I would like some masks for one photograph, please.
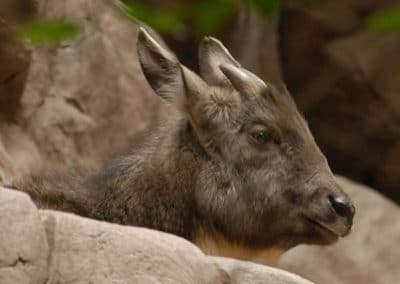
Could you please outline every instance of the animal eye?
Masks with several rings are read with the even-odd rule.
[[[268,131],[257,131],[251,134],[251,135],[257,142],[261,144],[261,143],[265,143],[269,142],[271,137],[270,136],[267,132]]]

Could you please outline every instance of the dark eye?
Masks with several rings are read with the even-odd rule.
[[[264,129],[262,130],[258,130],[251,132],[251,136],[253,141],[260,145],[264,145],[270,143],[280,144],[279,143],[279,138],[277,134],[273,131],[268,131]]]
[[[252,138],[258,143],[263,144],[269,142],[271,139],[271,137],[267,131],[256,131],[251,134]]]

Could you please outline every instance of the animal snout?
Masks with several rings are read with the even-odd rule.
[[[353,204],[350,199],[346,196],[340,195],[334,195],[330,194],[329,196],[328,194],[328,201],[331,208],[336,215],[347,220],[349,224],[351,224],[355,213],[355,208]]]
[[[346,193],[334,181],[329,183],[324,183],[323,186],[316,187],[315,196],[318,196],[318,205],[313,208],[317,208],[313,215],[309,215],[313,222],[320,226],[322,228],[338,236],[344,237],[344,236],[348,235],[351,230],[355,213],[355,207],[353,203]]]

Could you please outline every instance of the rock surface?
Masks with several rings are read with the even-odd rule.
[[[284,254],[279,263],[279,267],[289,270],[318,283],[343,284],[355,284],[372,283],[377,284],[400,283],[400,271],[399,267],[400,251],[397,246],[400,242],[400,208],[395,204],[370,188],[350,181],[340,177],[339,182],[352,199],[356,208],[356,213],[353,228],[350,235],[330,247],[306,246],[300,246]]]
[[[30,199],[26,194],[18,192],[13,192],[0,188],[0,283],[4,284],[19,283],[46,283],[48,276],[48,260],[49,248],[44,227],[38,211]]]
[[[71,214],[45,210],[38,210],[26,194],[0,188],[0,262],[0,284],[29,283],[75,283],[222,283],[310,284],[311,282],[285,271],[251,263],[222,258],[205,256],[197,247],[184,239],[168,234],[143,228],[123,226],[87,219]]]
[[[4,183],[8,183],[13,179],[34,172],[62,170],[67,169],[96,168],[128,147],[130,137],[150,124],[160,113],[160,100],[151,90],[142,74],[137,58],[136,49],[137,25],[123,16],[115,6],[116,1],[106,1],[74,0],[63,2],[51,0],[36,0],[35,12],[42,19],[62,18],[79,25],[82,30],[78,37],[60,45],[31,46],[23,47],[21,43],[7,38],[11,26],[0,21],[0,92],[0,113],[7,118],[0,117],[0,173]],[[28,0],[18,0],[22,5]]]

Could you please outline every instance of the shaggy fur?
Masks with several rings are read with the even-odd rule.
[[[91,218],[123,224],[147,227],[178,235],[196,243],[207,253],[257,260],[264,255],[277,254],[300,243],[327,244],[348,233],[351,227],[354,209],[348,197],[336,183],[324,157],[318,148],[307,126],[286,89],[279,90],[240,66],[218,40],[205,37],[199,49],[201,77],[181,65],[174,55],[162,47],[142,29],[138,39],[138,51],[141,65],[146,78],[157,94],[180,111],[180,115],[160,124],[136,145],[132,149],[131,153],[114,161],[98,172],[84,177],[70,176],[43,178],[36,177],[28,179],[16,185],[17,189],[29,193],[39,207],[67,211]]]

